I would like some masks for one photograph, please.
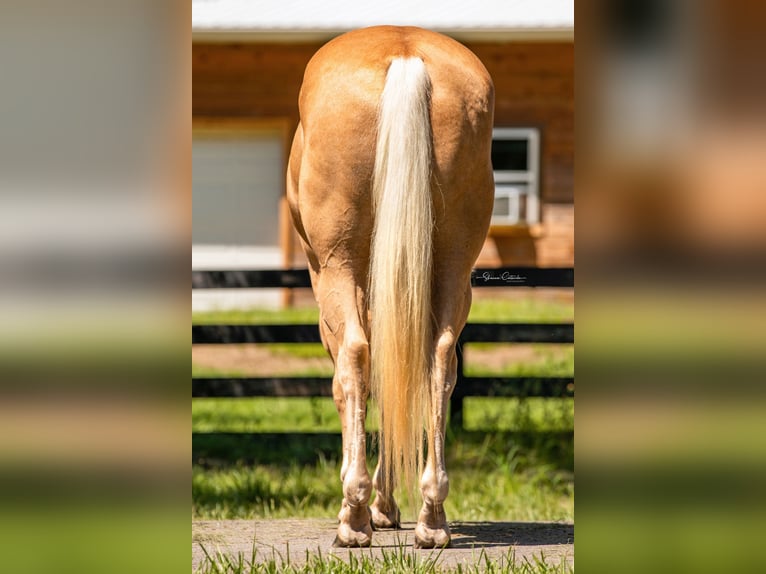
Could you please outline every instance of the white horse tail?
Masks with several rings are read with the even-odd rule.
[[[413,475],[422,473],[424,454],[423,439],[424,421],[430,421],[430,360],[433,335],[431,304],[433,218],[431,189],[432,137],[429,112],[431,84],[424,62],[419,58],[398,57],[392,61],[388,70],[380,105],[373,187],[374,232],[372,237],[369,282],[369,303],[371,314],[371,389],[380,411],[379,441],[382,457],[381,480],[391,494],[399,476],[403,480],[409,495],[414,487]],[[430,444],[433,433],[429,422],[427,430]]]

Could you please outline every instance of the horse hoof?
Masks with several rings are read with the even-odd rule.
[[[451,537],[449,528],[446,524],[442,527],[434,528],[428,528],[424,525],[418,524],[415,531],[415,537],[414,548],[419,549],[446,548],[450,546],[451,542]]]
[[[375,530],[396,529],[400,529],[400,513],[398,507],[394,506],[393,510],[386,512],[384,512],[374,505],[370,507],[372,528]]]
[[[369,523],[364,525],[359,529],[352,528],[348,523],[340,523],[333,545],[335,547],[353,548],[354,547],[370,547],[372,539],[372,530]]]
[[[338,548],[350,548],[371,547],[371,537],[367,536],[365,537],[355,538],[345,541],[341,539],[337,534],[334,540],[332,546]]]
[[[415,549],[422,549],[445,548],[449,548],[451,544],[451,539],[447,537],[440,540],[445,540],[437,543],[437,539],[422,539],[417,536],[416,535],[414,545],[413,545]]]

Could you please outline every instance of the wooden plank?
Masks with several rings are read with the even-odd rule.
[[[574,287],[574,269],[558,267],[554,268],[524,267],[507,267],[503,268],[480,268],[474,269],[471,275],[471,283],[474,287]]]
[[[280,397],[332,397],[332,377],[271,377],[267,378],[192,378],[192,397],[259,397],[263,396]]]
[[[534,324],[530,323],[495,324],[490,323],[471,323],[466,325],[460,337],[460,344],[475,342],[533,343],[574,343],[574,325],[569,323]]]
[[[277,287],[294,288],[302,288],[311,287],[308,269],[271,269],[273,270],[199,271],[192,271],[192,289],[225,288],[273,288]]]
[[[192,325],[192,344],[234,344],[257,343],[321,343],[318,326],[314,324],[290,324],[286,325]]]
[[[332,397],[332,377],[265,377],[263,378],[192,378],[192,398],[209,397]],[[460,379],[453,394],[455,398],[471,396],[524,397],[574,397],[574,377],[540,377],[528,376],[526,377],[465,377]]]
[[[460,378],[453,393],[453,397],[459,398],[471,396],[504,397],[544,397],[548,398],[561,397],[574,397],[574,377],[536,377],[528,376],[526,377],[466,377]]]
[[[192,325],[192,344],[236,344],[259,343],[321,343],[318,326],[314,324],[294,324],[290,325]],[[574,343],[574,327],[572,323],[533,324],[529,323],[498,324],[485,323],[473,323],[466,326],[460,338],[460,344],[473,342],[524,343]]]

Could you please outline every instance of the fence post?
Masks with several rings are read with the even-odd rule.
[[[454,431],[462,430],[463,426],[463,408],[464,396],[462,392],[461,384],[464,379],[464,362],[462,345],[460,341],[456,346],[457,368],[457,379],[455,388],[450,399],[450,415],[449,422],[450,428]]]

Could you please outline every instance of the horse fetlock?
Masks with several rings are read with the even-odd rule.
[[[343,488],[344,500],[352,507],[366,506],[371,496],[372,490],[372,485],[369,476],[366,471],[360,472],[352,467],[348,469],[343,481]]]
[[[430,505],[441,505],[446,499],[449,493],[449,479],[446,472],[439,470],[434,472],[431,468],[426,468],[420,482],[421,490],[425,504]]]

